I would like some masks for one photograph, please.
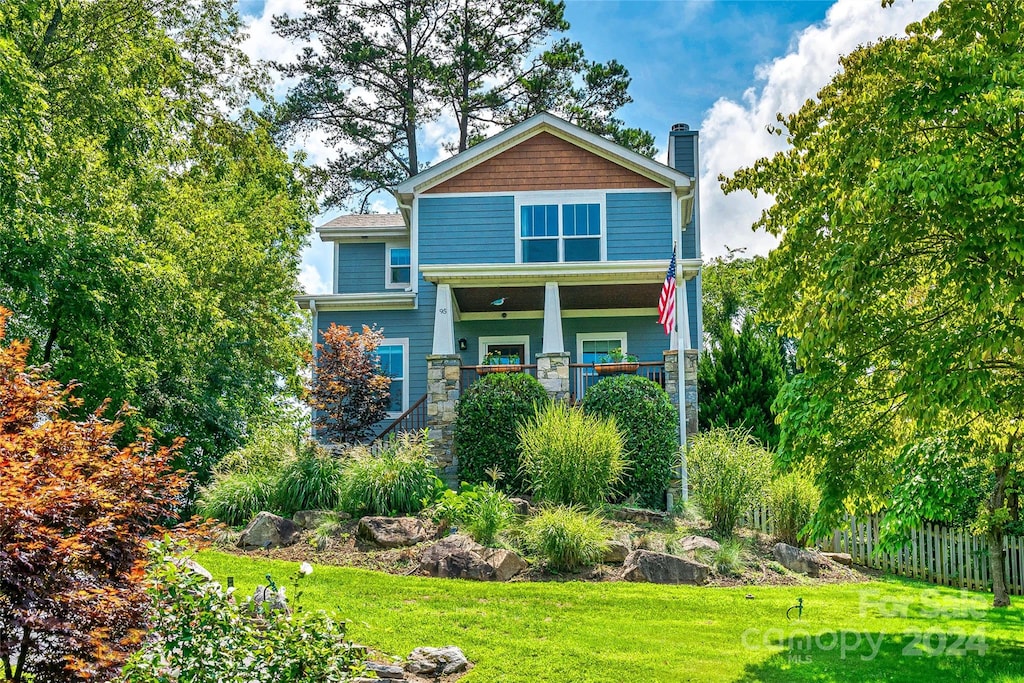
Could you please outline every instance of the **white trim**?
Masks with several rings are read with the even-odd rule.
[[[382,242],[388,239],[401,239],[408,238],[409,228],[394,228],[357,231],[350,229],[318,229],[317,230],[321,242],[345,242],[349,243],[368,242]]]
[[[526,194],[532,192],[544,193],[567,192],[589,192],[595,190],[541,190],[519,191],[508,190],[504,191],[497,191],[432,193],[415,196],[429,199],[434,198],[463,198],[486,197],[508,197],[517,194]],[[672,193],[673,189],[666,187],[657,188],[605,188],[598,191],[607,194],[663,193]]]
[[[638,284],[663,282],[669,262],[668,258],[655,260],[633,260],[590,262],[546,263],[503,263],[439,264],[423,265],[418,268],[426,281],[437,283],[457,283],[459,287],[473,286],[482,287],[498,285],[541,285],[550,281],[557,281],[560,285],[575,282],[591,284]],[[695,276],[701,268],[701,259],[677,259],[677,280]]]
[[[390,292],[347,294],[313,295],[301,295],[293,298],[301,309],[317,309],[325,311],[357,310],[390,310],[415,308],[415,293],[406,291],[394,291]]]
[[[606,192],[599,190],[568,190],[566,191],[528,191],[514,193],[515,253],[515,264],[523,263],[522,257],[521,210],[522,206],[551,205],[557,206],[558,235],[552,239],[557,239],[557,263],[566,263],[564,255],[565,239],[577,239],[564,236],[563,209],[566,204],[597,204],[600,208],[599,260],[583,263],[607,262],[607,215]]]
[[[547,112],[542,112],[478,144],[423,171],[401,183],[394,190],[395,194],[406,195],[423,192],[542,132],[547,132],[578,147],[610,160],[625,168],[681,191],[692,187],[692,179],[684,173],[628,149],[565,121]]]
[[[418,206],[418,197],[413,199],[410,209],[410,229],[411,269],[412,291],[418,294],[419,290],[419,238],[418,215],[419,211]]]
[[[617,339],[621,342],[620,347],[623,353],[628,353],[627,338],[627,334],[624,330],[620,332],[599,332],[577,333],[576,338],[577,346],[576,363],[583,363],[583,341],[607,340]]]
[[[487,345],[492,344],[524,344],[524,357],[521,363],[526,365],[531,364],[530,343],[530,339],[529,335],[503,335],[501,336],[487,336],[478,338],[478,349],[479,365],[483,365]]]
[[[391,338],[385,337],[383,342],[379,346],[403,346],[402,359],[402,404],[402,409],[400,412],[388,411],[388,418],[394,419],[398,417],[408,409],[409,403],[409,338],[405,337],[401,338]]]
[[[385,242],[385,268],[384,285],[386,289],[393,290],[397,290],[412,291],[412,282],[413,276],[411,248],[409,243],[395,241],[397,242]],[[409,283],[397,283],[392,281],[392,273],[391,252],[394,249],[409,249],[410,253],[409,276]]]
[[[649,308],[583,309],[566,309],[561,312],[562,319],[571,318],[607,318],[630,317],[657,317],[657,307]],[[500,320],[504,319],[513,320],[521,320],[544,319],[543,311],[535,310],[533,311],[486,312],[475,312],[461,313],[460,321]]]
[[[335,294],[339,293],[339,286],[338,279],[340,263],[340,245],[336,242],[331,246],[333,247],[332,262],[332,286],[331,293]]]

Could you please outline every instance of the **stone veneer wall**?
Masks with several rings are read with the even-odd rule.
[[[427,419],[432,445],[432,452],[444,479],[450,484],[453,480],[457,483],[457,462],[453,454],[453,437],[456,414],[456,406],[460,393],[461,369],[461,359],[459,355],[427,355]]]
[[[698,409],[697,382],[697,369],[698,351],[693,349],[686,349],[684,353],[684,384],[683,388],[686,413],[686,427],[688,439],[697,433],[698,427],[697,413]],[[675,406],[679,405],[678,381],[679,377],[679,356],[676,350],[664,351],[665,375],[665,388]]]
[[[566,352],[555,353],[542,353],[537,355],[537,378],[552,399],[557,400],[568,400],[569,392],[570,353]]]

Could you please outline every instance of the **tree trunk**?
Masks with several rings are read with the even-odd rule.
[[[1003,546],[1003,530],[999,524],[994,524],[988,531],[986,535],[988,550],[990,570],[993,588],[993,607],[1009,607],[1010,601],[1004,569]],[[1006,483],[1009,472],[1009,464],[1005,463],[995,468],[995,484],[988,503],[989,513],[994,516],[996,512],[1002,509],[1005,505]],[[1014,445],[1012,438],[1008,449],[1011,453]]]

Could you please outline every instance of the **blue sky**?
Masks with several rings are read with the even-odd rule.
[[[634,101],[620,113],[628,125],[650,129],[664,152],[670,125],[681,121],[700,131],[702,248],[706,259],[723,254],[727,248],[744,248],[748,254],[764,254],[777,243],[772,236],[753,232],[750,227],[771,198],[722,194],[716,178],[781,149],[785,142],[764,129],[775,120],[775,113],[795,111],[837,72],[839,56],[879,37],[901,34],[906,24],[920,19],[937,5],[937,0],[898,0],[892,8],[883,9],[878,0],[567,0],[566,16],[571,25],[568,36],[581,42],[589,58],[602,61],[617,59],[629,69],[633,79],[630,91]],[[301,13],[305,0],[239,0],[238,7],[249,23],[248,53],[259,59],[286,59],[299,49],[272,34],[270,16]],[[332,251],[315,237],[303,257],[302,285],[312,294],[329,291]],[[422,156],[435,163],[445,157],[440,145],[455,133],[451,122],[441,121],[427,128]],[[297,142],[315,163],[333,154],[321,137],[314,135]],[[278,82],[275,91],[283,95],[289,84]],[[319,220],[333,217],[338,211],[327,211]],[[377,210],[392,208],[382,201]]]

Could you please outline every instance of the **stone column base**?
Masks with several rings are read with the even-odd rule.
[[[431,441],[432,454],[439,468],[446,479],[455,474],[455,460],[452,446],[457,403],[460,395],[461,383],[461,356],[457,355],[428,355],[426,359],[427,363],[427,395],[426,404],[427,420]]]
[[[569,374],[570,370],[569,363],[570,354],[566,352],[556,352],[554,353],[542,353],[537,355],[537,378],[552,399],[557,400],[568,400],[570,387]]]

